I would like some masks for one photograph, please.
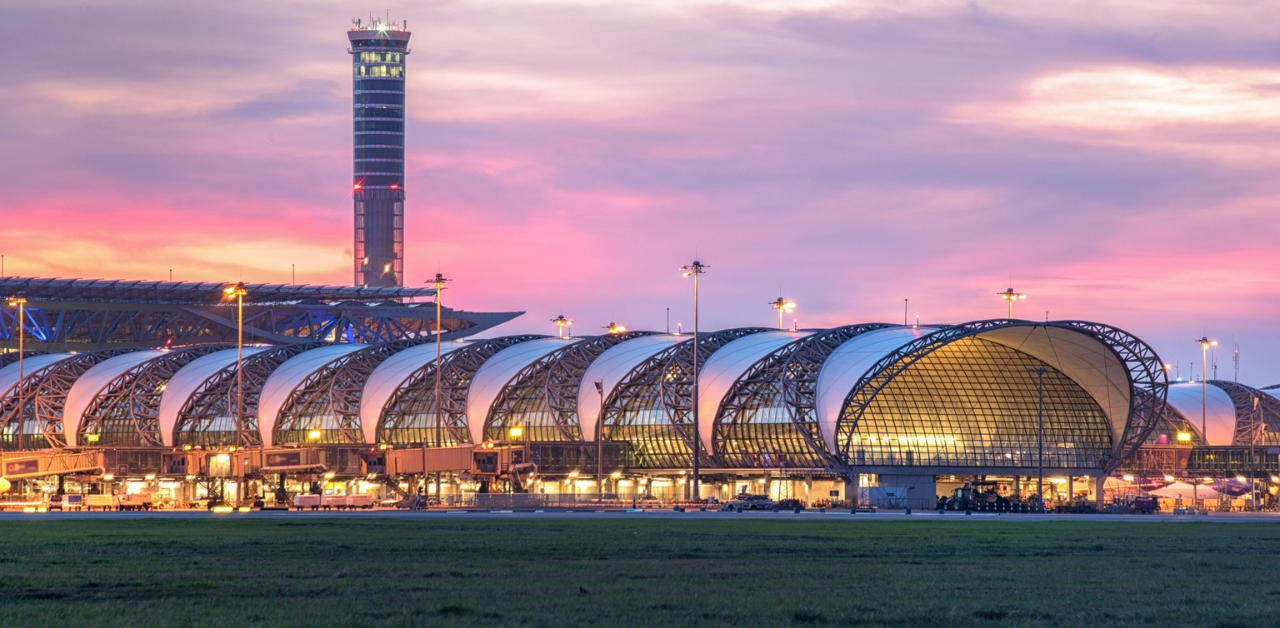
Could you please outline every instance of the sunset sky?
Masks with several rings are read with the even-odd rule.
[[[1006,309],[995,293],[1010,286],[1029,295],[1014,311],[1021,318],[1094,319],[1143,337],[1185,377],[1200,371],[1199,336],[1217,338],[1218,378],[1232,379],[1232,340],[1240,344],[1240,381],[1260,386],[1280,383],[1280,285],[1280,4],[1201,2],[549,2],[414,2],[389,8],[413,33],[408,64],[407,284],[418,285],[439,269],[454,280],[445,303],[465,309],[529,313],[492,333],[555,330],[548,320],[562,312],[576,321],[575,334],[594,334],[613,319],[635,329],[692,323],[692,286],[676,269],[696,257],[712,267],[701,285],[704,329],[776,323],[767,303],[781,295],[797,301],[801,328],[902,319],[904,297],[924,323],[1002,317]],[[0,91],[0,156],[5,184],[0,243],[8,275],[158,279],[288,282],[295,262],[299,282],[349,284],[352,279],[350,20],[388,7],[346,2],[77,2],[7,3],[0,11],[0,57],[6,60],[6,87]]]

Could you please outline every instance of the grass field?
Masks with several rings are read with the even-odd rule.
[[[1240,626],[1275,625],[1280,612],[1280,526],[1270,524],[918,521],[757,521],[723,518],[693,520],[405,520],[300,517],[293,519],[21,521],[0,524],[0,624],[30,626],[273,625],[398,626],[870,626],[1155,625]]]

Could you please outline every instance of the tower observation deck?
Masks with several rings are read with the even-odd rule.
[[[353,187],[355,236],[354,241],[355,285],[366,287],[391,287],[403,285],[404,205],[405,58],[411,33],[400,23],[372,19],[367,23],[356,19],[348,33],[353,64],[354,144],[354,174]]]

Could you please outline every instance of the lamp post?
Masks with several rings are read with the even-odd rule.
[[[568,334],[565,330],[573,324],[573,321],[560,314],[556,318],[549,320],[558,328],[558,336],[560,339],[564,339],[568,338]]]
[[[597,503],[601,503],[603,490],[602,480],[603,476],[602,472],[603,462],[602,427],[604,415],[603,379],[594,383],[599,396],[600,403],[599,415],[596,422],[595,435],[597,446],[596,475],[596,479],[598,494]]]
[[[1205,445],[1209,445],[1207,434],[1207,352],[1209,348],[1218,345],[1218,341],[1209,339],[1205,335],[1195,341],[1202,347],[1202,436]]]
[[[24,448],[25,414],[25,405],[23,381],[24,373],[25,329],[25,305],[28,300],[21,296],[9,297],[8,306],[17,308],[17,316],[15,320],[15,324],[18,330],[19,341],[18,376],[17,437],[17,448],[20,452]]]
[[[235,421],[237,436],[237,444],[243,447],[248,446],[247,437],[243,428],[243,372],[242,368],[243,350],[243,331],[244,327],[243,308],[243,298],[248,295],[245,283],[239,282],[233,286],[229,286],[223,290],[226,298],[235,298],[237,302],[237,326],[238,334],[237,338],[236,385],[237,392],[236,399]]]
[[[443,277],[442,273],[436,273],[434,279],[429,282],[435,289],[434,296],[436,313],[435,322],[435,334],[436,346],[434,394],[435,398],[435,428],[433,432],[433,442],[436,449],[440,448],[442,443],[442,374],[441,370],[442,354],[442,339],[443,329],[441,320],[442,316],[441,294],[450,280]],[[438,471],[435,475],[435,491],[438,503],[444,503],[440,493],[441,487],[441,475]]]
[[[1258,432],[1261,428],[1261,418],[1259,414],[1259,398],[1255,395],[1253,398],[1253,424],[1250,431],[1250,471],[1249,475],[1250,489],[1250,500],[1251,510],[1257,511],[1256,497],[1255,468],[1255,457],[1256,437]]]
[[[1001,299],[1006,301],[1008,306],[1007,318],[1012,321],[1012,313],[1013,303],[1015,300],[1026,299],[1026,294],[1015,292],[1013,288],[1009,287],[1006,291],[996,293]]]
[[[699,350],[699,275],[704,274],[709,266],[701,264],[699,260],[694,260],[691,264],[681,267],[684,277],[692,276],[694,280],[694,334],[693,343],[691,405],[693,422],[693,439],[692,481],[691,494],[694,500],[699,498],[699,474],[700,442],[698,368]]]
[[[1044,374],[1048,371],[1043,367],[1029,369],[1038,375],[1038,429],[1037,433],[1038,447],[1038,457],[1037,455],[1038,469],[1037,494],[1039,498],[1040,507],[1043,511],[1043,483],[1044,479],[1043,450],[1043,430],[1044,408],[1043,381]]]
[[[778,312],[778,328],[779,330],[783,329],[783,317],[784,313],[790,313],[795,309],[797,304],[793,302],[785,300],[783,297],[779,296],[777,300],[769,303],[770,306]]]

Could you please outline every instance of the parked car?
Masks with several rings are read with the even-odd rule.
[[[741,512],[747,510],[771,510],[775,507],[775,503],[767,495],[759,495],[739,494],[724,505],[724,511],[736,511]]]
[[[798,499],[789,498],[780,500],[776,503],[776,508],[779,510],[804,510],[805,506],[802,501]]]

